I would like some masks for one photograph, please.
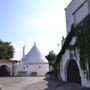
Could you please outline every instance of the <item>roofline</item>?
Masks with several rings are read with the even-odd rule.
[[[37,64],[48,64],[48,62],[43,62],[45,63],[41,62],[43,63],[26,63],[26,65],[29,65],[34,64],[32,65]]]
[[[63,9],[65,10],[72,4],[73,0],[66,6],[67,7]],[[88,0],[84,0],[84,4],[86,1]]]
[[[75,10],[72,14],[72,15],[76,13],[87,1],[86,0]]]
[[[66,6],[67,7],[63,9],[65,10],[69,7],[67,6],[70,6],[73,1],[73,0]]]

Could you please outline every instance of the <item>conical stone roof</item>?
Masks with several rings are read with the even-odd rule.
[[[40,63],[48,63],[47,59],[44,57],[36,45],[35,43],[34,45],[30,51],[28,53],[22,60],[22,63],[24,64],[28,64],[37,63],[35,64]]]

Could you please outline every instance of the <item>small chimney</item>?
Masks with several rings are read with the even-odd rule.
[[[23,47],[23,59],[25,56],[25,44]]]
[[[36,42],[34,42],[34,45],[36,45]]]

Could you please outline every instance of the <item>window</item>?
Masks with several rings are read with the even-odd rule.
[[[41,66],[38,67],[41,68]]]

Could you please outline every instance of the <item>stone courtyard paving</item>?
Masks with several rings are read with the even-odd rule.
[[[0,84],[2,85],[2,89],[0,90],[90,90],[90,88],[86,88],[81,86],[80,85],[68,82],[64,82],[55,80],[47,80],[43,77],[1,77],[0,80]]]

